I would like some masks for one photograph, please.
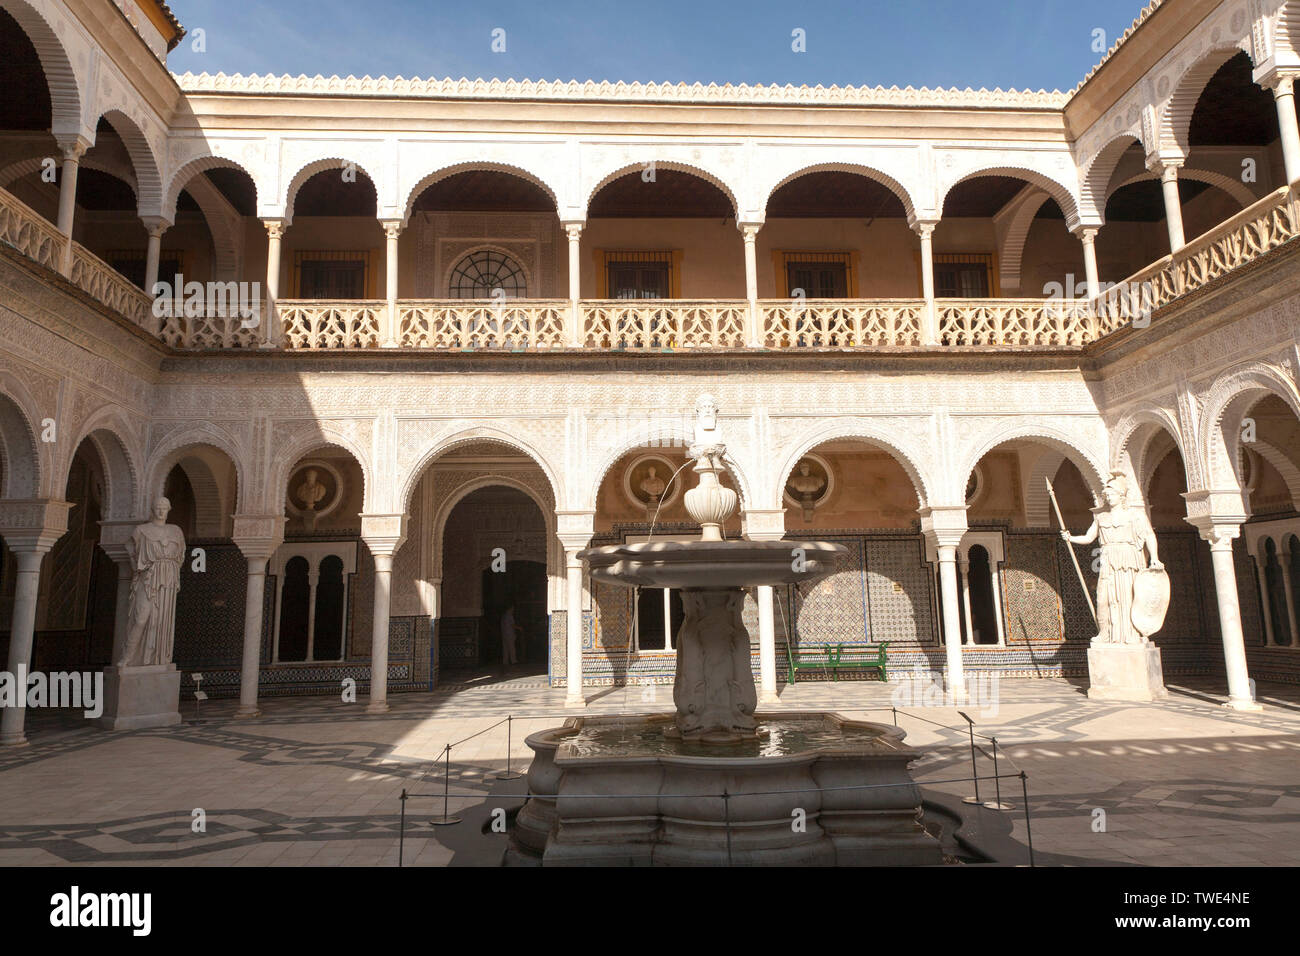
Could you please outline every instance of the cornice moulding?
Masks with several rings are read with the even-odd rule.
[[[675,102],[697,104],[786,105],[979,108],[1060,110],[1069,99],[1059,91],[986,90],[899,87],[817,86],[632,82],[489,79],[422,79],[414,78],[263,75],[186,73],[174,77],[187,94],[229,94],[527,100]]]

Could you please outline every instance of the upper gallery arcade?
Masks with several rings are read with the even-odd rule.
[[[165,492],[187,539],[206,547],[210,570],[182,577],[176,655],[254,713],[261,693],[335,687],[340,674],[358,677],[380,710],[388,687],[426,687],[440,667],[487,654],[506,602],[515,601],[538,667],[580,704],[582,685],[670,675],[675,606],[672,594],[616,600],[590,584],[577,554],[589,544],[644,538],[658,507],[660,533],[691,535],[671,474],[684,460],[683,414],[707,390],[727,423],[729,480],[742,499],[732,535],[837,537],[853,544],[856,563],[807,594],[752,594],[761,689],[773,695],[786,643],[889,641],[896,666],[935,665],[959,688],[964,669],[1075,674],[1091,625],[1048,508],[1044,478],[1057,485],[1067,523],[1081,531],[1109,473],[1123,472],[1163,537],[1180,617],[1166,628],[1166,668],[1223,674],[1231,702],[1249,705],[1248,673],[1300,676],[1292,557],[1300,544],[1297,358],[1300,1],[1155,1],[1086,79],[1070,93],[170,74],[165,57],[184,29],[157,0],[0,0],[0,525],[11,556],[0,569],[10,659],[105,663],[121,638],[126,536]],[[494,548],[522,557],[507,581],[486,573]]]

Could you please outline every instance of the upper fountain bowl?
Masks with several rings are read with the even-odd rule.
[[[578,556],[588,564],[593,580],[620,586],[677,589],[690,591],[777,585],[816,581],[833,572],[849,551],[843,546],[825,541],[735,541],[654,542],[593,548],[584,551]]]

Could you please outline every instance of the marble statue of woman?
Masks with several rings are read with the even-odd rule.
[[[171,506],[166,497],[159,497],[154,504],[152,520],[138,526],[125,546],[133,573],[128,606],[128,632],[119,666],[158,665],[171,663],[174,636],[174,620],[180,568],[185,555],[185,543],[181,529],[165,522]]]
[[[1148,602],[1140,579],[1149,572],[1159,572],[1163,577],[1163,566],[1158,559],[1156,538],[1144,511],[1129,506],[1127,480],[1123,474],[1116,473],[1106,482],[1103,492],[1105,506],[1094,509],[1094,522],[1084,535],[1073,536],[1063,528],[1061,532],[1063,539],[1072,544],[1089,544],[1100,538],[1100,569],[1097,590],[1097,621],[1099,631],[1094,644],[1145,644],[1147,635],[1159,629],[1159,622],[1140,631],[1135,622],[1135,602],[1140,605],[1138,619],[1143,620],[1142,610]]]

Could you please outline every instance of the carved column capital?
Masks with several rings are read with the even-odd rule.
[[[74,505],[70,502],[52,499],[7,499],[0,502],[0,534],[10,551],[45,554],[66,531],[68,514]]]
[[[383,513],[361,514],[361,539],[368,547],[374,557],[384,556],[391,557],[406,539],[408,520],[407,514]]]
[[[238,514],[233,516],[233,528],[232,539],[248,561],[258,560],[265,561],[269,559],[283,542],[286,519],[283,515]]]

